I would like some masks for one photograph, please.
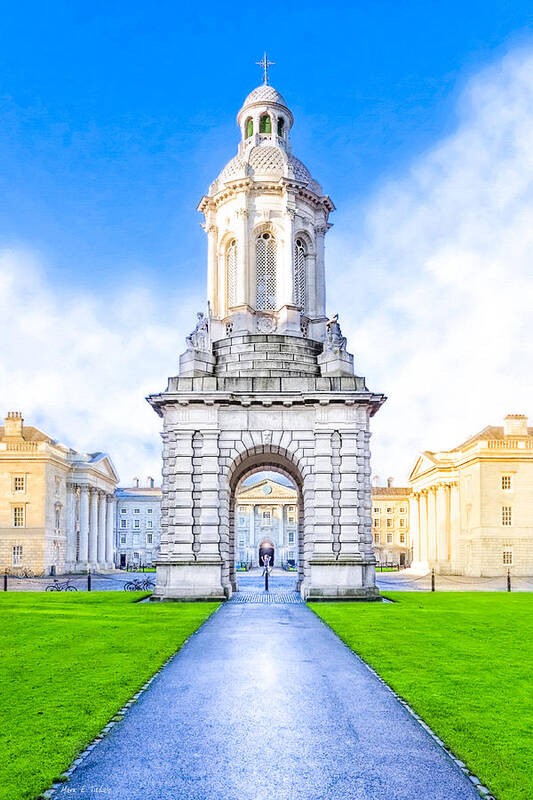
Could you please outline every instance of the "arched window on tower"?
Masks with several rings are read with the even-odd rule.
[[[284,133],[284,119],[281,117],[278,118],[277,127],[277,132],[279,137],[283,137]]]
[[[245,134],[246,138],[252,137],[253,133],[253,119],[249,118],[246,123]]]
[[[259,235],[256,241],[256,310],[276,310],[276,262],[277,248],[276,241],[271,233],[264,233]]]
[[[226,300],[227,310],[236,304],[237,300],[236,296],[237,276],[237,243],[235,239],[232,239],[229,243],[226,250]]]
[[[269,115],[266,114],[260,117],[260,123],[259,132],[262,133],[269,134],[272,132],[271,127],[271,119]]]
[[[302,307],[302,310],[305,311],[306,301],[306,269],[307,251],[305,243],[302,238],[295,239],[294,254],[294,263],[293,286],[294,303]]]

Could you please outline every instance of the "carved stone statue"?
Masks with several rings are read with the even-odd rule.
[[[329,320],[326,324],[327,331],[324,349],[331,352],[342,352],[346,351],[347,338],[342,335],[341,328],[338,321],[338,314],[337,314]]]
[[[194,331],[186,337],[187,350],[196,350],[209,352],[210,348],[209,337],[209,326],[208,321],[203,312],[197,312],[197,322]]]

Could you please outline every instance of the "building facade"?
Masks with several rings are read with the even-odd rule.
[[[281,94],[265,82],[249,94],[237,116],[240,139],[237,155],[223,168],[198,207],[204,216],[207,239],[207,313],[199,312],[176,376],[169,379],[166,390],[147,399],[163,420],[163,483],[161,548],[154,599],[228,598],[237,587],[235,506],[244,481],[256,471],[279,471],[296,484],[298,500],[298,585],[303,597],[377,597],[372,539],[370,481],[370,419],[386,398],[367,389],[364,378],[356,376],[337,315],[326,316],[324,240],[333,203],[307,169],[293,154],[290,139],[293,115]]]
[[[36,574],[54,574],[112,568],[114,563],[114,492],[118,478],[110,458],[104,453],[79,453],[53,439],[34,426],[25,426],[20,412],[9,412],[0,431],[0,570],[15,573],[30,570]]]
[[[528,427],[527,417],[520,415],[507,415],[502,426],[488,426],[453,450],[440,452],[425,451],[419,458],[410,476],[412,490],[411,523],[413,546],[413,565],[422,569],[433,568],[439,573],[478,576],[496,576],[505,574],[509,568],[516,575],[533,575],[533,428]]]
[[[270,561],[271,566],[296,566],[298,562],[298,501],[296,489],[270,479],[264,479],[250,486],[243,487],[236,497],[237,532],[236,553],[236,564],[245,564],[251,567],[263,566],[263,556],[266,552],[271,556]]]
[[[395,565],[406,567],[410,565],[412,558],[412,553],[410,537],[409,512],[411,491],[410,487],[394,487],[390,481],[388,486],[372,486],[372,521],[374,548],[377,563],[384,565]]]
[[[116,502],[116,519],[115,542],[116,549],[115,564],[120,568],[146,566],[154,566],[159,553],[161,531],[160,527],[161,511],[161,488],[155,487],[153,478],[149,477],[147,481],[147,485],[143,487],[139,485],[139,480],[135,478],[131,487],[118,487],[115,492]]]

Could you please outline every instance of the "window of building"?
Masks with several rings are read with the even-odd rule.
[[[133,511],[134,514],[138,514],[140,513],[140,509],[138,508],[134,508]]]
[[[386,525],[389,528],[393,526],[393,520],[391,518],[387,518]]]
[[[279,137],[283,137],[284,131],[284,118],[280,117],[277,122],[277,129],[278,135]]]
[[[406,508],[403,506],[402,505],[399,509],[400,513],[404,513],[406,512]]]
[[[381,510],[379,506],[375,506],[377,507],[374,507],[373,512],[375,515],[379,515]]]
[[[226,301],[227,309],[236,305],[237,301],[236,293],[237,281],[237,243],[235,239],[232,239],[227,246],[226,251]]]
[[[406,538],[406,537],[405,533],[400,533],[399,540],[401,544],[405,544]]]
[[[151,528],[153,527],[153,523],[152,520],[147,520],[146,522],[146,526],[147,528]]]
[[[153,534],[151,533],[147,533],[147,544],[152,544],[153,542]]]
[[[501,486],[502,490],[511,490],[512,486],[512,480],[510,475],[502,475],[501,478]]]
[[[267,510],[266,510],[262,512],[262,519],[263,525],[270,525],[271,523],[271,511]]]
[[[276,241],[270,233],[263,233],[256,239],[256,310],[274,310],[276,306],[277,280],[276,272],[277,252],[277,248]]]
[[[153,509],[152,508],[148,508],[147,510],[147,514],[151,514],[153,513]]]
[[[60,508],[56,508],[55,511],[55,527],[56,531],[60,529],[60,516],[61,518]]]
[[[293,296],[295,304],[301,306],[303,311],[305,311],[306,301],[306,264],[307,252],[304,240],[301,238],[297,238],[294,247],[294,264],[293,287]]]
[[[387,513],[391,513],[393,512],[393,508],[391,507],[387,507],[386,509]]]
[[[134,528],[139,528],[140,526],[140,520],[135,520],[134,523]]]
[[[124,529],[127,527],[127,521],[123,519],[121,519],[120,522],[120,526],[123,530]]]
[[[392,533],[387,533],[387,543],[390,544],[393,542],[393,537]]]
[[[12,548],[12,567],[18,567],[22,565],[23,547],[22,545],[14,545]]]
[[[287,519],[288,523],[293,524],[294,524],[296,520],[295,515],[294,513],[288,513],[287,515]]]
[[[252,136],[253,134],[253,121],[250,117],[246,122],[245,131],[245,137],[248,138]]]
[[[291,506],[288,506],[287,511],[288,509],[288,513],[294,513],[295,511],[295,507]]]
[[[127,509],[126,508],[122,508],[121,510],[121,514],[125,515],[127,513]]]
[[[380,533],[375,533],[374,536],[374,543],[376,544],[380,544]]]
[[[294,532],[289,532],[288,535],[288,543],[290,544],[294,544]]]
[[[126,535],[121,535],[120,540],[122,545],[126,543]]]
[[[502,558],[503,564],[509,566],[513,564],[513,555],[512,550],[504,550],[502,554]]]
[[[240,537],[239,538],[239,547],[244,547],[245,545],[245,538],[246,537],[242,536]]]
[[[381,521],[379,518],[375,518],[373,521],[373,524],[375,528],[379,528],[380,526]]]
[[[134,560],[139,560],[139,554],[138,552],[134,552],[133,555]]]
[[[25,476],[14,476],[13,483],[13,488],[14,492],[25,492],[26,486],[26,481]]]
[[[403,518],[402,517],[399,521],[400,528],[401,527],[406,527],[406,520]]]
[[[259,131],[261,133],[269,134],[272,132],[271,121],[270,115],[266,115],[261,116],[260,120]]]
[[[13,506],[13,527],[25,527],[25,506]]]
[[[512,526],[512,510],[511,506],[502,506],[501,515],[502,513],[502,526]]]

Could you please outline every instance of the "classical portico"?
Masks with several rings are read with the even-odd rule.
[[[327,318],[324,241],[333,204],[304,164],[293,155],[289,136],[294,117],[281,94],[265,83],[249,93],[236,118],[241,136],[237,154],[222,170],[199,205],[207,235],[207,311],[198,313],[196,327],[186,339],[187,350],[179,359],[179,375],[170,378],[165,392],[149,396],[149,402],[163,419],[163,484],[161,549],[154,599],[229,597],[236,588],[236,498],[248,476],[262,470],[277,471],[291,480],[296,488],[298,512],[297,558],[300,590],[304,597],[374,598],[376,594],[371,525],[369,422],[385,398],[367,389],[364,378],[356,376],[337,315]]]

